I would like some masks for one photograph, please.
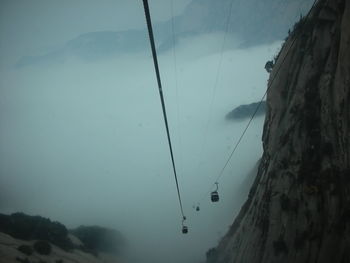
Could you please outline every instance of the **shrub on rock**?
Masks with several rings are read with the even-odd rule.
[[[125,245],[125,241],[121,233],[116,230],[97,226],[81,226],[77,228],[72,230],[71,229],[71,233],[80,239],[84,245],[86,249],[94,254],[97,252],[105,252],[117,254],[120,253],[121,247]]]
[[[16,238],[26,240],[34,240],[36,239],[45,240],[60,247],[61,248],[67,250],[73,248],[73,244],[68,237],[68,231],[64,225],[58,222],[53,222],[46,218],[38,216],[30,216],[23,213],[15,213],[10,215],[6,215],[0,214],[0,231],[10,235]]]
[[[27,245],[22,245],[17,248],[17,249],[24,254],[29,256],[33,254],[33,250],[31,246]]]
[[[42,255],[48,255],[50,254],[52,249],[50,244],[49,242],[40,240],[41,241],[36,241],[34,244],[34,248],[36,252]]]

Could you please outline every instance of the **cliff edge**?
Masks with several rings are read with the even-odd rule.
[[[267,112],[263,135],[263,143],[264,151],[256,178],[247,200],[230,229],[218,246],[207,253],[207,262],[229,263],[269,263],[280,262],[289,263],[293,262],[342,263],[350,262],[350,110],[350,0],[319,0],[305,18],[299,22],[284,44],[270,77],[267,98]]]

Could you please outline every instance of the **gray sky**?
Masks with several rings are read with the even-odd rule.
[[[182,196],[190,230],[186,237],[180,233],[181,219],[153,66],[147,42],[145,52],[135,54],[127,53],[89,64],[72,58],[59,65],[18,69],[4,67],[0,73],[0,212],[9,213],[18,211],[45,216],[73,227],[83,224],[97,224],[119,229],[130,242],[131,255],[128,262],[198,262],[204,259],[205,251],[216,244],[219,239],[227,230],[245,197],[239,191],[247,173],[253,168],[261,153],[261,133],[263,118],[258,118],[252,125],[220,182],[221,201],[213,206],[208,197],[202,202],[200,214],[193,211],[192,206],[207,190],[214,181],[247,122],[226,122],[225,115],[235,107],[259,100],[264,92],[268,75],[263,68],[266,61],[276,53],[279,43],[247,49],[234,49],[224,53],[212,112],[210,106],[220,58],[219,52],[223,38],[222,33],[187,38],[176,47],[178,92],[175,85],[174,59],[172,50],[159,55],[159,60]],[[144,19],[141,1],[1,1],[0,25],[1,57],[13,56],[8,61],[13,61],[27,51],[59,45],[82,33],[101,30],[115,30],[143,27]],[[149,1],[156,21],[169,18],[169,0]],[[176,1],[176,8],[180,13],[187,1]]]

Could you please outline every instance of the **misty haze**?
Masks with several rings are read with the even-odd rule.
[[[6,215],[18,212],[33,216],[37,215],[64,224],[67,229],[76,229],[80,226],[99,226],[118,231],[126,242],[116,261],[128,263],[175,262],[194,263],[205,262],[207,250],[216,246],[229,229],[247,197],[263,152],[262,135],[265,113],[257,114],[229,162],[225,164],[248,123],[253,109],[242,119],[226,118],[227,113],[242,105],[258,105],[266,91],[269,74],[264,67],[267,61],[276,59],[289,30],[310,8],[314,1],[294,1],[270,0],[263,4],[256,0],[180,0],[149,0],[162,84],[179,185],[188,233],[181,233],[182,219],[169,149],[142,1],[46,1],[42,0],[24,1],[2,0],[0,7],[0,213]],[[218,182],[219,202],[211,203],[210,192],[216,190],[214,185],[224,166],[224,170]]]

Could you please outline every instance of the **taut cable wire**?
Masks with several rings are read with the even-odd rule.
[[[158,86],[159,93],[162,107],[164,120],[166,129],[169,147],[172,162],[173,170],[175,178],[176,185],[178,197],[181,213],[184,220],[186,219],[183,208],[182,202],[177,175],[173,152],[172,147],[170,134],[165,105],[160,75],[157,57],[152,26],[151,18],[149,8],[148,2],[147,0],[143,0],[144,9],[150,41],[153,59],[156,75]]]

